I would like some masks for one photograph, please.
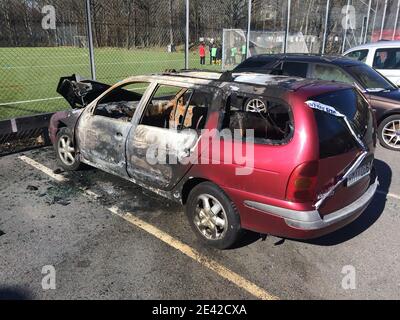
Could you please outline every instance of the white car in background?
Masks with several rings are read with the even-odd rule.
[[[361,61],[374,68],[396,85],[400,87],[400,41],[379,41],[379,42],[362,45],[351,49],[344,53],[343,56]]]

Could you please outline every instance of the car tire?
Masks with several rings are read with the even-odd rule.
[[[400,114],[398,115],[394,115],[387,118],[383,120],[378,129],[378,137],[381,145],[385,148],[395,151],[400,151]],[[391,141],[391,133],[393,133],[393,138]],[[397,127],[397,132],[395,131]]]
[[[186,205],[186,213],[190,224],[197,237],[206,245],[222,250],[232,248],[240,239],[243,235],[244,231],[241,227],[240,216],[235,205],[221,189],[213,183],[206,182],[198,185],[190,192]]]
[[[75,147],[75,143],[73,135],[70,129],[66,128],[61,128],[57,134],[55,146],[56,154],[59,165],[66,171],[78,171],[81,167],[81,162],[78,154]]]

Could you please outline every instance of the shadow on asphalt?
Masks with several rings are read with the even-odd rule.
[[[0,286],[0,301],[5,301],[10,300],[8,301],[25,300],[32,300],[32,297],[30,293],[24,289],[12,287],[8,288],[1,288]]]
[[[352,239],[366,231],[377,221],[384,211],[387,199],[386,195],[389,193],[390,187],[392,180],[392,170],[386,163],[380,160],[375,160],[375,165],[378,175],[380,183],[379,190],[385,194],[377,194],[371,204],[359,218],[349,225],[333,233],[317,239],[305,241],[295,240],[286,240],[289,241],[295,241],[320,246],[334,246],[343,243]],[[251,232],[247,232],[246,236],[232,249],[235,249],[248,246],[260,240],[265,240],[267,236]],[[284,244],[285,240],[282,239],[282,241],[278,241],[275,245],[276,246]]]

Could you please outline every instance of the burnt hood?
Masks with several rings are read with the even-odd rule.
[[[79,109],[85,107],[97,98],[112,86],[105,84],[92,80],[84,78],[78,75],[73,75],[68,77],[62,77],[59,82],[57,89],[57,93],[64,97],[73,109]]]

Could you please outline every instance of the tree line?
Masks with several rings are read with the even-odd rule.
[[[127,48],[164,47],[172,43],[179,47],[185,42],[185,0],[91,0],[92,22],[95,47],[114,47]],[[21,46],[52,46],[75,45],[86,37],[86,17],[85,0],[0,0],[0,46],[16,47]],[[190,0],[190,42],[197,43],[202,37],[222,40],[222,29],[246,29],[248,21],[248,0]],[[292,0],[290,32],[301,32],[306,35],[310,34],[321,40],[324,30],[326,0]],[[284,31],[286,27],[287,9],[287,2],[280,0],[253,0],[251,29],[261,31]],[[342,20],[341,8],[346,5],[347,0],[332,0],[330,11],[327,34],[330,39],[340,38],[343,32],[341,24]],[[54,5],[56,16],[56,29],[43,30],[42,25],[43,14],[42,8],[47,5]],[[336,50],[334,41],[327,42],[332,48],[328,50]]]

